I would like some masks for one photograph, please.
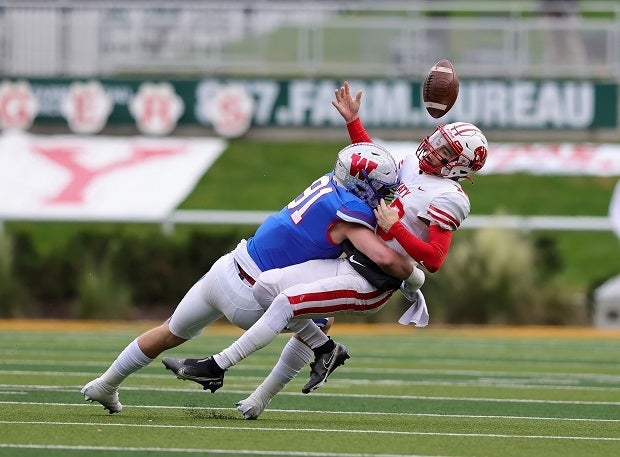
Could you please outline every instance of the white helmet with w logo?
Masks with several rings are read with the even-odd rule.
[[[346,147],[339,152],[334,169],[335,182],[345,188],[365,201],[370,207],[375,208],[381,199],[391,196],[398,183],[396,163],[392,156],[385,148],[373,143],[356,143]]]

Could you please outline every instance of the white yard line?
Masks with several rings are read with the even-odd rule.
[[[395,399],[399,400],[434,401],[460,401],[483,402],[518,403],[553,404],[584,405],[597,405],[620,406],[620,401],[596,401],[574,400],[555,400],[487,397],[433,396],[409,395],[387,395],[365,394],[340,393],[313,393],[313,396],[359,398]],[[26,391],[30,390],[39,391],[51,390],[59,392],[78,392],[82,386],[72,386],[28,385],[0,384],[0,396],[2,393],[2,388],[12,389],[19,391]],[[134,387],[127,387],[123,386],[120,390],[139,391],[182,392],[189,393],[202,392],[196,388],[184,388]],[[248,390],[227,390],[226,393],[246,395],[251,392]],[[298,392],[280,392],[278,396],[287,395],[299,396]],[[549,386],[544,386],[556,389],[559,387]],[[332,380],[332,387],[336,383]]]
[[[455,381],[432,379],[416,381],[412,380],[397,380],[391,379],[377,380],[342,378],[337,378],[330,382],[332,387],[357,385],[363,386],[367,385],[402,386],[427,386],[431,387],[444,386],[467,387],[504,388],[565,390],[588,391],[620,391],[620,387],[603,385],[597,386],[588,386],[578,385],[581,381],[577,379],[572,382],[566,378],[556,380],[549,378],[528,379],[514,378],[510,379],[502,378],[494,379],[491,374],[486,373],[483,378],[477,379]],[[27,376],[44,376],[69,378],[70,377],[96,377],[98,373],[88,372],[38,371],[16,370],[0,370],[0,375]],[[251,382],[264,379],[260,377],[238,376],[230,375],[226,379],[241,385],[245,381]],[[170,374],[164,374],[158,375],[152,374],[138,373],[133,375],[133,378],[154,379],[170,379]],[[601,382],[609,382],[608,378],[599,380]],[[620,382],[620,380],[612,380],[612,382]]]
[[[46,425],[96,427],[122,427],[143,428],[213,430],[219,430],[273,432],[283,432],[338,433],[392,435],[416,436],[474,437],[501,438],[515,438],[576,441],[620,441],[620,437],[598,437],[576,436],[530,435],[496,434],[474,433],[454,433],[380,430],[367,430],[332,428],[309,428],[277,427],[209,426],[187,425],[130,424],[126,423],[90,423],[47,421],[0,421],[1,425]]]
[[[620,382],[620,374],[584,373],[564,372],[544,373],[532,371],[492,371],[460,369],[431,369],[409,368],[381,368],[381,372],[387,374],[397,374],[455,376],[476,376],[492,378],[506,378],[523,379],[529,377],[534,377],[543,381],[547,380],[564,383],[571,382],[566,379],[587,380],[605,382]],[[44,359],[22,359],[15,361],[5,359],[0,361],[0,366],[17,363],[30,366],[57,366],[100,367],[105,368],[109,367],[109,361],[72,361]],[[240,371],[259,370],[270,370],[273,365],[244,363],[235,368]],[[353,373],[376,373],[377,369],[352,367],[346,369]],[[89,373],[93,376],[97,373]],[[1,374],[5,370],[0,370]]]
[[[27,449],[60,450],[110,451],[145,452],[186,453],[198,453],[202,455],[216,454],[221,455],[261,455],[284,456],[332,457],[405,457],[401,454],[368,454],[311,452],[248,450],[206,449],[172,448],[142,447],[118,447],[96,446],[43,445],[23,444],[0,444],[0,448]],[[408,454],[407,457],[446,457],[444,456],[428,456]]]
[[[428,417],[449,418],[499,419],[545,421],[589,422],[614,423],[620,423],[620,419],[605,419],[562,417],[520,416],[498,415],[478,415],[456,414],[414,413],[381,412],[363,411],[332,411],[300,409],[290,409],[271,408],[264,410],[268,412],[291,413],[318,414],[343,415],[382,416]],[[236,408],[219,407],[181,406],[151,405],[133,405],[123,404],[125,409],[133,408],[138,409],[160,409],[185,410],[187,409],[209,411],[237,411]],[[98,407],[99,403],[75,403],[41,402],[0,401],[0,405],[11,405],[16,406],[27,405],[61,407]]]

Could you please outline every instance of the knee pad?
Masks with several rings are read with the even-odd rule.
[[[280,281],[282,274],[279,269],[274,269],[261,273],[252,288],[253,295],[255,299],[263,309],[267,309],[271,304],[275,298],[281,291],[281,286]]]

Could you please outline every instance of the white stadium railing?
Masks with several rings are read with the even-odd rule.
[[[479,229],[487,227],[496,227],[526,231],[614,231],[609,217],[603,216],[529,216],[507,215],[470,215],[464,223],[461,229]],[[240,225],[257,226],[274,212],[270,211],[199,210],[176,210],[163,220],[148,220],[144,219],[136,220],[107,218],[99,219],[91,217],[71,218],[70,222],[90,222],[143,223],[160,224],[164,233],[172,233],[177,225]],[[4,232],[4,223],[12,221],[55,222],[69,222],[66,217],[0,217],[0,233]]]
[[[59,76],[73,77],[138,74],[241,74],[257,76],[295,75],[314,76],[320,75],[369,77],[374,76],[421,77],[439,55],[456,62],[461,77],[570,77],[620,80],[620,1],[576,1],[577,8],[556,15],[544,14],[538,1],[447,0],[337,1],[249,1],[181,0],[165,2],[148,0],[0,0],[0,73],[10,77]],[[343,41],[357,46],[344,52],[337,52]],[[553,2],[560,9],[574,2]]]
[[[510,229],[529,231],[538,230],[565,231],[612,231],[612,225],[609,217],[583,216],[521,216],[511,215],[491,216],[473,215],[468,217],[463,225],[462,229],[478,229],[493,226]],[[273,212],[267,211],[241,211],[207,210],[176,210],[169,218],[162,222],[163,229],[167,234],[174,230],[174,226],[179,224],[228,225],[259,225]]]

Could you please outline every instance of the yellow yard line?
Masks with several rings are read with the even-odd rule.
[[[601,329],[590,327],[508,326],[448,326],[438,325],[426,328],[418,328],[393,324],[339,323],[336,321],[331,333],[337,335],[369,334],[374,335],[415,334],[419,336],[445,336],[526,338],[587,338],[620,339],[620,329]],[[160,321],[126,321],[64,320],[12,319],[0,320],[0,331],[43,331],[56,332],[79,331],[130,331],[141,332],[160,324]],[[216,323],[208,328],[209,332],[224,334],[241,334],[241,330],[227,323]]]

